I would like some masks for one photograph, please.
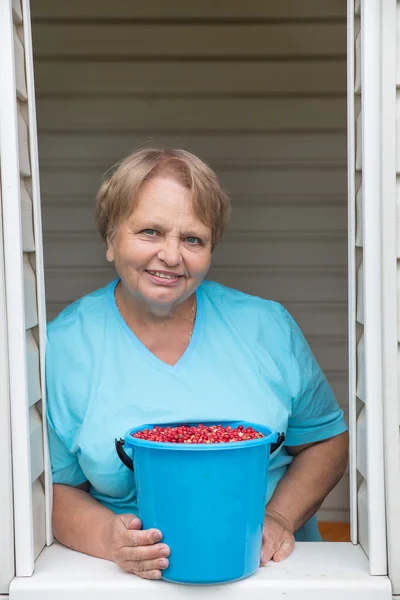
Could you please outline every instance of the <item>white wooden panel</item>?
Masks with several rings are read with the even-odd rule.
[[[400,86],[400,49],[398,43],[396,45],[396,85],[398,89]],[[397,22],[396,35],[396,39],[399,40],[400,36],[400,22],[398,6],[397,7]],[[399,114],[397,110],[397,115]],[[399,139],[398,137],[397,140]]]
[[[16,104],[18,104],[18,108],[20,111],[27,125],[29,124],[28,104],[28,102],[23,102],[21,101]]]
[[[316,56],[326,55],[344,57],[346,44],[346,31],[341,23],[326,23],[255,24],[223,25],[215,24],[199,25],[187,24],[183,25],[143,24],[89,24],[75,23],[66,25],[50,23],[35,25],[35,51],[37,58],[48,54],[50,46],[53,50],[54,56],[89,56],[94,57],[105,56],[154,57],[198,56],[202,57],[233,57]]]
[[[366,410],[365,406],[363,406],[358,416],[357,421],[357,468],[359,472],[366,481],[367,479],[367,464],[366,447],[367,443],[366,436]]]
[[[400,262],[398,259],[397,262],[397,289],[400,290]],[[398,294],[397,297],[398,314],[400,318],[400,294]]]
[[[359,323],[364,324],[364,304],[363,271],[363,263],[361,262],[357,272],[357,301],[356,314],[356,318]]]
[[[362,247],[363,243],[363,226],[362,221],[363,215],[362,192],[362,187],[361,185],[356,195],[356,232],[355,243],[357,247]]]
[[[397,311],[397,340],[400,345],[400,313],[398,309]],[[400,294],[398,292],[397,294],[397,308],[398,308],[400,304],[400,300],[399,298]],[[399,273],[400,268],[399,261],[397,261],[397,273]],[[399,364],[399,374],[400,372],[400,362]],[[398,275],[397,278],[397,282],[399,278],[399,276]],[[399,345],[399,349],[400,351],[400,347]]]
[[[0,594],[8,594],[10,581],[15,577],[14,550],[13,494],[12,486],[13,482],[12,474],[11,439],[9,369],[6,300],[6,285],[4,269],[3,232],[1,186],[0,188],[0,463],[1,488],[0,503]]]
[[[36,287],[36,276],[29,261],[28,255],[25,252],[24,257],[23,273],[24,279],[24,293],[25,315],[25,325],[26,329],[36,326],[38,322]]]
[[[360,185],[360,175],[356,174],[355,166],[356,152],[356,98],[354,92],[356,70],[354,12],[354,6],[352,1],[347,1],[347,139],[348,183],[347,187],[348,207],[348,270],[349,274],[348,281],[348,309],[349,331],[349,475],[349,488],[350,496],[349,501],[351,518],[350,523],[350,537],[353,544],[358,543],[358,514],[356,452],[356,421],[357,415],[356,386],[357,382],[356,311],[356,254],[355,250],[356,220],[355,199],[357,184]]]
[[[39,349],[31,331],[26,331],[26,345],[27,367],[28,389],[28,398],[29,406],[31,406],[38,401],[41,397],[40,372]]]
[[[32,175],[29,187],[32,199],[36,246],[34,255],[38,304],[39,325],[36,331],[37,338],[40,349],[40,369],[39,373],[42,390],[41,406],[44,416],[46,413],[46,389],[44,375],[45,349],[46,338],[44,272],[42,241],[41,212],[41,205],[39,175],[37,127],[33,59],[33,50],[30,9],[31,1],[23,0],[24,28],[23,33],[26,52],[26,71],[27,87],[29,102],[27,108],[27,120],[29,124]],[[46,544],[51,544],[53,540],[52,527],[52,486],[50,468],[50,460],[47,441],[47,428],[43,426],[43,443],[45,470],[43,476],[46,500],[45,525],[42,529]],[[36,535],[35,546],[37,550],[43,547],[44,542],[42,535],[38,546],[38,539]]]
[[[29,424],[26,400],[28,395],[25,362],[24,304],[20,196],[20,167],[18,129],[18,112],[16,94],[14,64],[14,43],[12,21],[12,3],[9,1],[1,3],[0,31],[0,144],[5,276],[7,281],[6,291],[7,309],[8,355],[11,416],[14,514],[15,564],[17,575],[30,576],[34,569],[32,518],[32,492],[30,479],[29,440]]]
[[[306,130],[314,131],[344,129],[346,110],[345,100],[338,98],[315,98],[251,99],[230,99],[228,106],[226,99],[196,98],[189,100],[179,98],[173,99],[155,99],[121,98],[105,99],[101,97],[96,99],[78,98],[69,99],[59,98],[42,98],[38,106],[39,131],[43,128],[54,131],[72,130],[95,131],[160,131],[175,131],[178,135],[188,130],[195,131],[225,130],[242,131],[293,131]]]
[[[396,183],[392,179],[394,171],[399,172],[399,144],[398,129],[394,139],[393,132],[393,124],[396,120],[396,102],[392,95],[392,89],[399,81],[398,75],[400,67],[398,49],[400,31],[398,27],[399,3],[393,0],[382,5],[382,36],[384,40],[382,60],[384,67],[382,77],[382,111],[383,119],[382,142],[382,231],[384,232],[382,270],[383,308],[383,351],[384,355],[383,388],[385,428],[385,453],[388,458],[385,475],[387,540],[388,554],[388,573],[391,580],[393,595],[400,594],[400,571],[399,567],[400,547],[400,477],[399,426],[400,422],[399,383],[399,364],[395,354],[398,353],[400,337],[399,316],[396,299],[396,265],[392,259],[395,253],[399,256],[400,246],[399,242],[400,232],[398,194]],[[394,341],[395,330],[392,324],[397,320],[398,324],[397,331],[397,350]],[[397,19],[397,29],[393,26]],[[397,298],[399,295],[399,288],[397,288]],[[396,66],[391,62],[396,60]],[[392,222],[396,219],[396,225]]]
[[[369,555],[369,537],[368,514],[368,490],[367,483],[364,479],[359,487],[358,496],[358,511],[359,533],[359,541],[367,556]]]
[[[22,23],[22,13],[21,0],[12,0],[12,5],[13,19],[14,23]]]
[[[361,35],[359,34],[356,39],[355,44],[355,78],[354,91],[357,95],[361,93]]]
[[[40,479],[35,479],[37,480],[33,483],[32,492],[33,527],[34,531],[34,555],[36,560],[46,543],[45,530],[45,495],[42,483],[41,483]]]
[[[357,389],[356,393],[358,398],[363,401],[365,401],[365,381],[364,358],[364,339],[363,335],[362,335],[357,345]]]
[[[345,3],[334,0],[303,0],[299,2],[291,0],[282,0],[278,3],[255,0],[248,0],[244,3],[239,1],[225,0],[204,0],[200,3],[183,0],[168,0],[168,4],[159,0],[148,0],[144,2],[140,0],[114,0],[111,6],[107,0],[70,0],[66,3],[60,3],[54,4],[53,0],[35,0],[32,6],[32,14],[35,19],[46,18],[59,19],[68,18],[123,19],[127,18],[136,19],[198,19],[248,19],[317,18],[340,17],[345,18],[346,12]]]
[[[355,167],[357,171],[361,171],[362,167],[362,115],[361,110],[356,121],[356,156]]]
[[[234,207],[229,227],[231,231],[240,232],[288,232],[308,231],[314,233],[331,232],[343,232],[345,228],[347,212],[344,204],[331,205],[309,206],[302,204],[298,206],[291,204],[274,204],[270,205],[266,202],[254,204],[250,201]],[[70,205],[59,203],[46,206],[43,215],[43,230],[53,232],[79,231],[86,232],[95,230],[93,199],[90,204],[83,202],[80,206],[78,203]]]
[[[19,102],[18,121],[18,139],[19,149],[20,171],[22,177],[26,177],[30,176],[30,168],[29,149],[28,134],[27,125],[22,115],[21,110],[21,105]]]
[[[310,265],[317,267],[325,267],[346,266],[347,258],[347,247],[344,239],[326,235],[321,236],[315,235],[311,236],[290,234],[285,236],[270,233],[255,235],[225,234],[224,243],[217,247],[213,255],[213,266],[239,267],[248,266],[264,266],[267,261],[269,267],[306,267]],[[78,267],[82,265],[82,257],[85,257],[85,266],[102,267],[106,265],[104,244],[98,235],[75,233],[61,234],[48,234],[44,235],[48,267]]]
[[[343,165],[345,161],[346,143],[345,132],[320,133],[300,132],[293,134],[283,133],[237,133],[228,132],[224,134],[201,133],[193,134],[185,132],[178,136],[174,133],[138,133],[134,131],[126,133],[103,133],[93,132],[89,134],[81,133],[42,133],[40,137],[40,163],[42,168],[57,167],[79,167],[83,164],[91,167],[95,166],[104,170],[142,145],[145,140],[147,146],[153,145],[157,147],[180,147],[200,156],[214,166],[221,165],[238,164],[242,166],[248,164],[253,167],[257,165],[282,166],[291,163],[310,163],[314,166],[324,163],[331,165]],[[307,197],[301,198],[297,193],[292,200],[299,199],[302,203],[307,204]]]
[[[18,98],[21,100],[26,100],[27,96],[26,84],[25,75],[25,66],[24,49],[20,39],[14,27],[14,58],[15,62],[16,84]]]
[[[33,225],[33,214],[32,201],[30,196],[24,184],[24,180],[21,180],[20,192],[21,196],[21,212],[22,228],[22,232],[23,252],[33,252],[35,249]]]
[[[248,293],[275,300],[284,303],[290,301],[309,301],[311,296],[315,301],[346,301],[347,291],[347,269],[316,269],[312,268],[302,269],[275,269],[265,266],[261,268],[248,267],[244,268],[222,269],[211,268],[209,278]],[[48,298],[56,302],[64,302],[69,303],[90,292],[105,285],[116,276],[115,272],[112,267],[97,269],[84,266],[78,269],[46,268],[46,287]]]
[[[264,195],[276,194],[279,189],[279,195],[293,195],[294,191],[303,196],[331,195],[337,197],[342,198],[345,192],[345,171],[341,169],[317,169],[308,170],[303,168],[281,169],[275,169],[268,171],[262,168],[255,170],[241,169],[237,168],[228,170],[218,169],[217,173],[228,192],[243,196]],[[103,172],[98,170],[83,169],[63,170],[55,168],[41,171],[41,180],[42,186],[46,191],[46,196],[54,197],[58,195],[67,196],[72,200],[74,196],[90,195],[94,198],[100,185]]]
[[[397,201],[396,210],[396,217],[397,231],[399,231],[400,233],[400,203],[398,202]],[[397,248],[396,250],[397,258],[400,258],[400,236],[398,236],[397,239]]]
[[[369,540],[368,549],[364,548],[369,556],[371,574],[382,575],[387,574],[387,552],[385,486],[385,462],[384,421],[382,397],[383,383],[381,364],[382,364],[382,255],[384,232],[381,227],[382,212],[380,199],[382,192],[382,77],[387,65],[382,60],[382,33],[381,29],[382,7],[378,0],[362,3],[363,19],[361,30],[362,40],[362,101],[363,121],[362,134],[363,154],[362,158],[363,178],[363,222],[364,244],[363,253],[364,269],[365,367],[365,384],[367,408],[366,430],[367,444],[368,486]]]
[[[206,586],[183,586],[146,581],[137,577],[130,577],[110,561],[105,561],[75,552],[58,543],[44,550],[37,563],[37,567],[32,578],[19,578],[11,584],[11,600],[63,600],[80,599],[78,590],[84,590],[85,600],[114,600],[116,589],[121,597],[131,597],[137,600],[159,600],[161,587],[163,600],[176,600],[181,597],[187,600],[209,600],[211,595],[222,600],[279,600],[283,597],[299,600],[338,600],[392,600],[391,582],[385,577],[370,577],[368,570],[368,561],[362,549],[349,543],[310,543],[300,542],[293,553],[281,564],[270,563],[268,567],[259,569],[254,575],[236,583],[210,587]]]
[[[167,61],[153,61],[115,62],[112,69],[108,68],[108,63],[103,61],[81,61],[53,62],[44,58],[36,63],[35,72],[36,87],[38,94],[63,94],[67,95],[88,93],[93,94],[109,93],[110,88],[114,94],[139,94],[148,95],[150,89],[153,95],[168,93],[201,94],[249,94],[318,93],[323,89],[325,93],[345,93],[346,84],[342,58],[328,62],[322,60],[304,61],[270,61],[254,62],[250,60],[230,61],[197,61],[193,62]]]
[[[43,452],[43,434],[42,432],[43,428],[42,419],[40,413],[38,412],[37,405],[32,405],[29,411],[30,433],[31,466],[31,477],[32,483],[42,474],[44,469]]]
[[[400,140],[400,95],[398,91],[397,95],[396,104],[396,140]],[[399,152],[396,152],[396,173],[399,174],[400,172],[400,159]],[[396,184],[397,192],[397,196],[399,196],[399,181],[397,180]],[[399,88],[400,86],[400,78],[399,80]],[[400,36],[400,32],[399,30],[399,34]]]

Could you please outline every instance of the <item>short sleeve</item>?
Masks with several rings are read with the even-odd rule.
[[[72,486],[76,486],[86,481],[86,478],[79,465],[77,455],[69,451],[60,438],[55,429],[49,416],[47,420],[49,446],[53,483],[59,483]]]
[[[285,442],[287,446],[293,446],[316,442],[336,436],[346,431],[347,427],[343,413],[336,400],[333,392],[322,370],[312,352],[300,329],[290,314],[286,312],[286,316],[290,328],[291,350],[292,411],[288,421],[288,428]]]
[[[64,369],[62,363],[63,352],[48,339],[46,349],[46,384],[47,406],[47,424],[50,458],[53,483],[59,483],[74,486],[80,485],[87,480],[79,464],[77,452],[74,451],[76,426],[73,414],[69,413],[68,398],[68,391],[64,381],[67,364]]]

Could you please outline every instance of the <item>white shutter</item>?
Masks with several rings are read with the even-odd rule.
[[[389,568],[390,564],[390,539],[393,548],[399,544],[399,536],[388,529],[388,540],[386,534],[386,523],[395,502],[393,491],[393,471],[398,478],[399,448],[397,378],[396,254],[395,179],[393,134],[390,130],[390,111],[394,110],[395,85],[390,89],[390,68],[395,56],[391,28],[395,28],[395,0],[366,0],[359,2],[348,0],[348,168],[349,222],[349,300],[350,412],[351,443],[350,450],[351,531],[354,544],[358,541],[369,558],[370,571],[374,576],[388,573],[387,540],[389,544]],[[386,503],[391,496],[392,501],[386,513]],[[398,492],[399,482],[394,487]]]
[[[45,315],[42,242],[33,67],[29,1],[2,0],[0,10],[0,146],[4,247],[5,292],[8,339],[8,360],[13,480],[15,549],[15,568],[17,577],[32,575],[35,560],[45,545],[51,543],[51,490],[46,441],[47,433],[43,417],[45,413],[45,389],[43,377],[46,320]],[[10,447],[6,455],[10,457]]]
[[[384,427],[385,435],[385,475],[388,569],[394,595],[400,594],[400,417],[399,391],[400,347],[400,333],[397,301],[400,296],[398,276],[400,272],[400,222],[398,217],[400,213],[396,195],[396,179],[398,187],[400,169],[398,165],[399,157],[398,149],[400,142],[397,124],[399,108],[399,89],[396,90],[396,76],[400,57],[396,45],[396,39],[399,34],[398,21],[400,6],[396,0],[387,0],[382,3],[382,69],[382,150],[380,154],[382,161],[382,229],[384,233],[382,241],[382,285],[383,291],[382,306],[383,370]]]
[[[2,202],[0,189],[0,471],[2,491],[0,497],[0,594],[8,593],[9,584],[14,576],[13,512],[12,499],[12,477],[10,449],[11,445],[10,414],[8,375],[8,359],[6,313],[5,283],[2,226]]]

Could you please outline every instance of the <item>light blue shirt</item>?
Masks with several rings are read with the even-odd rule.
[[[243,420],[267,425],[270,429],[286,432],[286,446],[295,446],[326,439],[346,431],[344,416],[324,375],[297,325],[284,307],[277,303],[242,293],[207,280],[197,289],[197,312],[191,342],[175,366],[167,365],[148,350],[134,334],[122,318],[115,303],[114,292],[118,279],[75,302],[49,324],[46,358],[48,425],[53,482],[75,486],[89,480],[91,496],[116,513],[137,513],[137,500],[133,473],[119,461],[113,439],[123,437],[128,429],[144,424],[212,420]],[[293,459],[283,446],[271,459],[268,482],[268,500]],[[316,522],[312,518],[295,537],[302,540],[319,540]]]

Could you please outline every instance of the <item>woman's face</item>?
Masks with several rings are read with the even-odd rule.
[[[208,272],[211,258],[211,229],[200,221],[194,214],[189,190],[173,179],[160,177],[155,177],[142,186],[136,208],[128,218],[121,223],[115,235],[108,243],[107,258],[110,262],[114,261],[116,269],[124,285],[133,297],[154,310],[168,310],[186,300],[200,284]]]

